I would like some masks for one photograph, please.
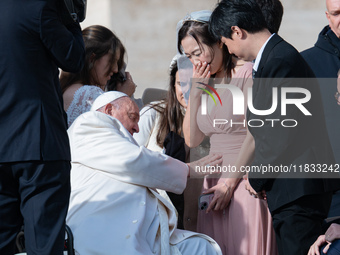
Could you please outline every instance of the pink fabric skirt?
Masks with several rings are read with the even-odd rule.
[[[249,195],[249,191],[245,190],[244,180],[242,180],[236,188],[232,197],[229,205],[225,210],[209,212],[207,215],[205,211],[199,211],[197,228],[198,232],[206,234],[215,239],[220,246],[224,255],[274,255],[278,254],[277,249],[274,230],[272,225],[272,221],[270,213],[268,209],[266,201],[255,198]],[[218,179],[206,179],[204,182],[204,190],[217,184]]]

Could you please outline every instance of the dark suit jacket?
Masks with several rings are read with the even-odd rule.
[[[278,107],[272,114],[261,116],[251,113],[248,108],[247,120],[260,119],[265,123],[263,127],[248,127],[255,140],[255,153],[254,166],[287,166],[300,171],[299,166],[306,164],[334,164],[334,158],[327,134],[319,88],[312,71],[296,49],[275,34],[269,41],[265,48],[256,74],[253,87],[253,104],[255,109],[261,110],[270,109],[272,105],[272,88],[278,88]],[[274,177],[270,179],[266,178],[261,174],[249,173],[250,183],[256,191],[266,190],[269,208],[272,211],[305,195],[319,194],[339,188],[339,180],[308,178],[304,177],[316,177],[315,173],[286,174],[279,172],[272,174],[266,174],[266,177]],[[311,99],[303,105],[313,116],[306,116],[294,105],[287,105],[287,115],[281,116],[281,91],[282,87],[298,87],[307,89],[311,94]],[[272,128],[272,122],[265,119],[294,119],[299,124],[295,127],[283,127],[278,120]],[[289,93],[286,98],[304,98],[303,93]],[[286,122],[287,126],[294,123]],[[298,176],[300,178],[285,178]],[[307,80],[302,78],[311,78]]]
[[[9,162],[35,160],[70,160],[69,142],[66,131],[67,127],[63,106],[61,90],[59,82],[59,67],[66,71],[77,72],[82,68],[85,51],[80,27],[78,23],[69,24],[67,27],[62,23],[59,15],[60,11],[56,5],[57,0],[0,0],[0,32],[1,36],[0,47],[0,162]]]
[[[339,133],[340,119],[340,107],[335,100],[334,95],[337,90],[337,74],[340,67],[340,40],[327,25],[320,33],[314,47],[301,52],[301,54],[309,65],[317,78],[324,78],[319,80],[320,88],[325,114],[326,124],[334,155],[336,162],[340,164],[340,137]],[[325,79],[327,78],[334,78],[332,79]]]

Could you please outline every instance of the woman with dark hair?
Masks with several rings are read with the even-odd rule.
[[[247,109],[247,91],[252,85],[252,63],[240,61],[236,56],[230,55],[227,47],[219,39],[211,36],[208,27],[211,11],[201,11],[192,13],[179,22],[177,26],[178,37],[177,46],[179,52],[187,57],[193,65],[193,70],[191,74],[193,81],[186,114],[183,120],[183,132],[186,144],[191,148],[197,147],[207,135],[210,139],[210,154],[218,152],[223,153],[222,169],[235,168],[242,157],[240,154],[241,148],[254,152],[253,139],[246,139],[247,129],[245,114],[233,115],[233,95],[230,89],[231,84],[237,91],[242,91],[244,95],[244,109]],[[204,194],[211,194],[211,201],[206,211],[199,211],[198,218],[197,231],[209,235],[217,241],[224,254],[257,255],[273,255],[277,254],[275,238],[270,215],[265,201],[251,197],[245,187],[246,181],[242,179],[243,173],[236,173],[224,171],[218,178],[205,178],[202,190]],[[214,103],[202,90],[220,96],[220,102]],[[229,84],[228,88],[221,84]]]
[[[170,75],[169,88],[165,99],[157,102],[152,102],[141,110],[140,115],[139,127],[140,129],[139,133],[135,133],[134,136],[139,145],[144,145],[149,149],[154,151],[165,152],[165,143],[170,140],[176,143],[176,158],[184,162],[186,161],[186,153],[184,145],[184,140],[182,137],[182,125],[186,107],[186,104],[183,95],[178,77],[177,61],[175,57],[171,63],[170,68]],[[184,229],[183,221],[184,207],[184,194],[179,195],[171,193],[164,194],[164,191],[159,191],[162,195],[168,198],[168,196],[178,212],[178,228]]]
[[[175,58],[171,63],[170,70],[170,75],[169,88],[165,99],[157,102],[153,102],[143,108],[140,113],[141,117],[139,122],[140,132],[134,135],[134,136],[140,145],[144,145],[152,150],[163,151],[163,144],[167,134],[171,131],[181,136],[182,134],[182,125],[185,113],[186,105],[178,76],[177,62]],[[152,132],[150,136],[144,134],[148,134]]]
[[[68,122],[69,127],[79,115],[90,110],[93,101],[101,94],[102,94],[106,84],[113,74],[122,69],[124,62],[125,48],[117,36],[110,30],[105,27],[98,25],[94,25],[86,28],[82,31],[83,38],[85,43],[86,56],[84,65],[81,71],[76,73],[61,72],[60,80],[64,102],[64,108],[67,114]]]
[[[170,76],[168,93],[165,99],[160,101],[150,103],[141,110],[141,115],[139,123],[139,133],[135,133],[134,137],[139,144],[145,146],[150,150],[162,152],[184,162],[188,162],[188,152],[184,142],[182,128],[183,121],[187,105],[184,98],[181,85],[190,83],[183,80],[179,81],[179,73],[177,65],[177,56],[173,58],[170,67]],[[194,231],[196,231],[197,215],[197,200],[195,194],[199,195],[200,189],[198,182],[201,184],[201,180],[197,179],[188,179],[187,186],[183,194],[179,195],[171,193],[165,194],[164,191],[158,191],[163,195],[171,200],[178,213],[178,228]],[[180,72],[191,72],[191,70],[180,70]]]

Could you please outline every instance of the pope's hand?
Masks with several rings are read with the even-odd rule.
[[[197,178],[212,174],[220,174],[219,172],[215,171],[211,171],[209,170],[216,169],[216,167],[221,165],[223,160],[222,155],[218,154],[211,154],[201,159],[187,164],[189,166],[190,172],[189,176],[192,177]]]

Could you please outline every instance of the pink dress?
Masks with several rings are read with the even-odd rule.
[[[276,245],[275,234],[273,229],[271,216],[265,201],[250,196],[244,185],[243,179],[235,189],[229,205],[225,210],[219,211],[213,211],[207,214],[205,211],[199,211],[198,220],[197,231],[208,235],[215,239],[220,246],[224,255],[273,255],[278,254]],[[201,109],[198,110],[197,118],[197,122],[200,129],[204,134],[210,137],[210,153],[223,153],[223,165],[228,166],[234,164],[246,135],[246,128],[240,124],[231,126],[230,121],[242,123],[245,118],[245,115],[233,115],[232,110],[232,97],[229,90],[225,89],[220,94],[223,106],[219,104],[213,107],[211,111],[206,115],[201,115]],[[252,63],[246,63],[243,67],[239,69],[232,79],[231,84],[235,85],[243,91],[247,91],[247,87],[251,86]],[[223,178],[205,178],[203,186],[203,190],[213,187],[219,182],[223,182]],[[220,124],[213,126],[213,119],[224,119],[228,120],[228,124]]]

